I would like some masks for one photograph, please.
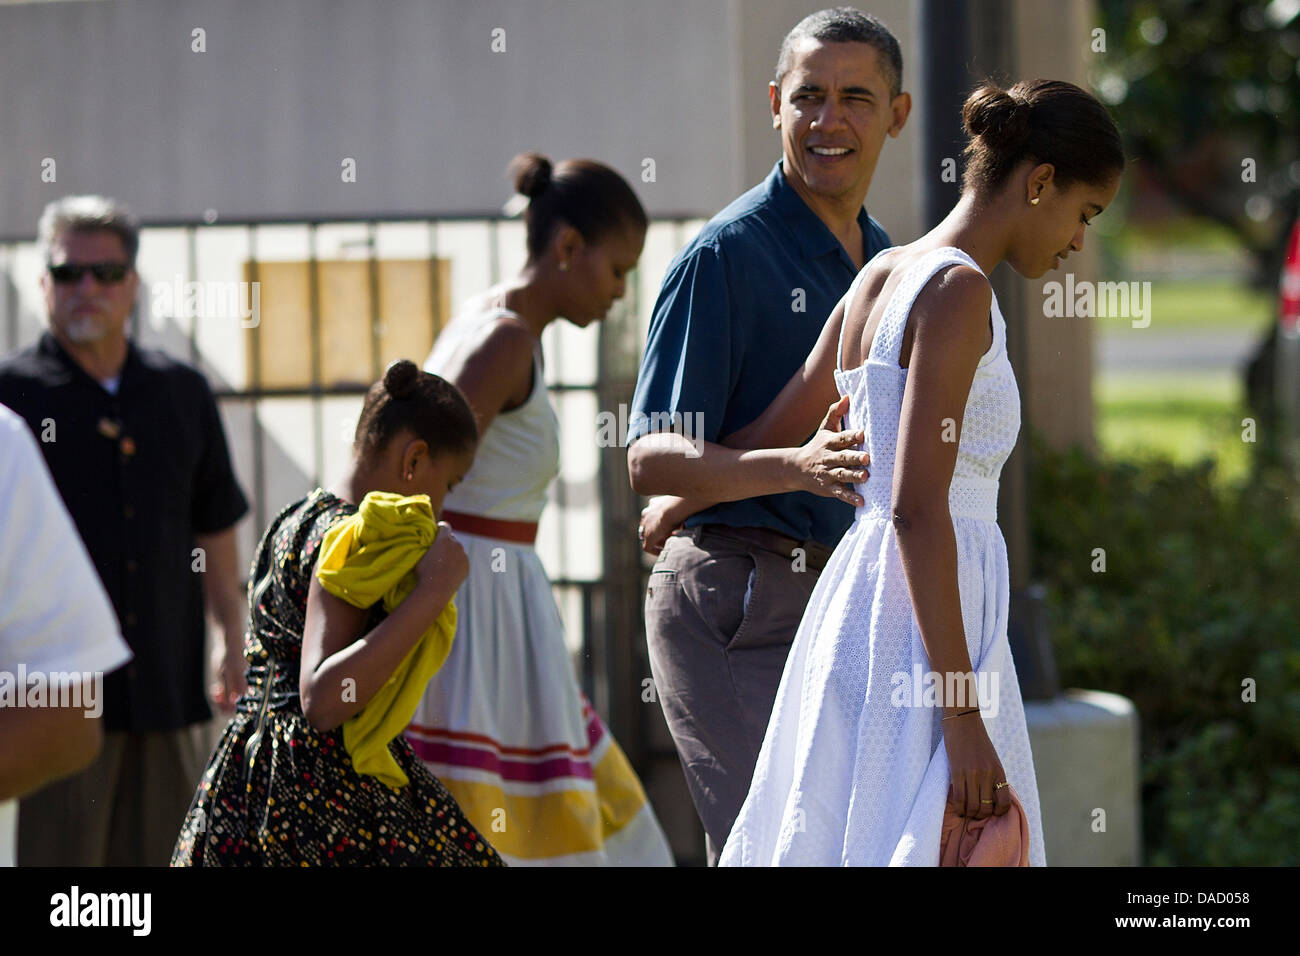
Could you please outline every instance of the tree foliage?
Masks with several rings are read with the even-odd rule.
[[[1290,225],[1300,209],[1300,0],[1100,0],[1099,11],[1108,42],[1090,79],[1121,125],[1130,158],[1142,164],[1170,195],[1191,212],[1229,227],[1254,256],[1266,282],[1275,276]]]

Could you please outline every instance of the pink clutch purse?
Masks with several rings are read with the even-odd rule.
[[[992,815],[984,819],[969,819],[958,815],[952,805],[946,805],[943,819],[940,855],[940,866],[1025,867],[1029,866],[1029,836],[1027,820],[1023,807],[1013,788],[1009,788],[1011,797],[1011,808],[1002,816]]]

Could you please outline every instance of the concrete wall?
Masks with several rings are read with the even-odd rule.
[[[146,220],[199,219],[208,208],[228,218],[484,214],[498,210],[510,193],[503,172],[514,153],[531,147],[557,157],[596,156],[635,180],[651,214],[713,210],[730,198],[739,182],[730,117],[735,79],[728,0],[529,0],[365,0],[227,0],[118,0],[103,2],[0,6],[0,126],[7,134],[0,146],[0,237],[29,234],[45,200],[67,192],[103,191],[129,200]],[[41,182],[42,160],[56,160],[57,183]],[[341,181],[343,158],[357,160],[356,183]],[[639,182],[646,157],[656,160],[656,182]],[[192,30],[205,29],[206,52],[193,52]],[[504,30],[504,53],[492,50],[496,29]]]
[[[0,6],[0,77],[11,94],[0,100],[0,128],[21,132],[0,144],[0,237],[30,234],[44,201],[67,192],[102,191],[126,198],[148,220],[198,220],[208,209],[227,219],[482,214],[497,211],[509,193],[503,174],[509,158],[532,147],[554,156],[597,156],[635,180],[652,215],[711,214],[766,174],[780,153],[779,136],[771,129],[766,92],[783,34],[816,6],[787,0],[544,0],[522,3],[499,0],[278,0],[273,5],[252,0],[115,0]],[[886,147],[868,207],[898,237],[909,240],[919,232],[914,174],[915,129]],[[899,36],[906,62],[915,62],[915,12],[907,0],[888,0],[870,6]],[[357,160],[357,182],[341,181],[343,158]],[[56,182],[40,179],[44,160],[55,160]],[[193,30],[204,29],[206,52],[194,52]],[[655,181],[640,179],[646,158],[655,160]],[[496,29],[504,30],[504,52],[492,50]]]

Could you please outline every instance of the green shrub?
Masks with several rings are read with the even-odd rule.
[[[1098,461],[1078,450],[1055,453],[1036,441],[1031,451],[1031,528],[1036,578],[1047,587],[1050,622],[1062,685],[1114,691],[1134,700],[1140,718],[1144,854],[1147,865],[1296,865],[1300,860],[1300,516],[1300,485],[1280,467],[1260,463],[1246,480],[1225,487],[1213,480],[1213,462],[1179,466],[1167,460]],[[1254,679],[1256,702],[1243,702],[1243,680]],[[1098,548],[1104,549],[1105,573],[1093,571]]]

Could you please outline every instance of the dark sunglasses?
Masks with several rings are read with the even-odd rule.
[[[100,284],[112,284],[120,282],[125,278],[131,269],[130,265],[114,262],[99,262],[97,263],[72,263],[48,266],[48,271],[56,283],[63,284],[77,283],[89,271]]]

